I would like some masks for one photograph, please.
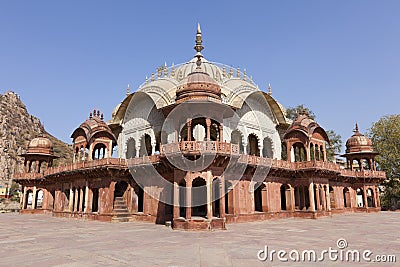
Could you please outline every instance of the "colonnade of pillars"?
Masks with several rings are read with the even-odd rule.
[[[364,170],[364,164],[363,166],[364,159],[349,159],[347,161],[347,167],[353,171],[354,170],[354,166],[353,161],[356,160],[358,164],[360,170]],[[371,158],[367,158],[369,159],[365,159],[368,163],[368,166],[370,170],[372,170],[376,171],[376,167],[375,160]]]
[[[40,169],[44,167],[47,169],[47,168],[52,166],[52,161],[40,160],[27,160],[25,161],[25,165],[24,167],[25,173],[38,173],[42,170]],[[34,163],[34,168],[32,168],[32,166]],[[44,166],[43,166],[42,165],[44,162]]]
[[[211,126],[212,122],[210,118],[205,118],[206,126],[206,140],[209,141],[211,140]],[[188,119],[186,124],[187,128],[187,141],[192,141],[192,119]],[[223,125],[221,122],[218,127],[219,127],[219,141],[222,142],[223,142]]]
[[[213,179],[214,178],[209,172],[206,178],[204,179],[206,183],[206,200],[204,204],[206,205],[206,219],[213,219],[215,210],[218,210],[218,214],[215,215],[218,217],[225,217],[225,187],[224,178],[220,177]],[[188,220],[192,219],[192,209],[199,205],[193,203],[192,185],[193,179],[190,178],[186,179],[186,183],[185,187],[179,185],[178,181],[174,181],[174,200],[173,215],[174,219],[181,218],[181,202],[180,200],[181,190],[184,190],[185,201],[185,211],[184,218]],[[214,190],[216,185],[213,185],[213,181],[218,182],[217,186],[218,194]],[[219,196],[212,195],[216,193]]]

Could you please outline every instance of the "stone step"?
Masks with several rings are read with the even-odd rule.
[[[113,217],[111,221],[112,222],[119,222],[117,223],[124,222],[129,222],[129,218],[127,217]]]
[[[129,213],[128,209],[114,209],[114,211],[113,209],[114,213]]]

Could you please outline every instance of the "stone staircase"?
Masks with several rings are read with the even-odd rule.
[[[116,197],[114,203],[114,207],[113,212],[114,210],[114,216],[113,216],[111,221],[114,222],[128,222],[131,216],[128,210],[127,206],[123,197]]]

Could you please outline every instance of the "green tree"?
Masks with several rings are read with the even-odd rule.
[[[342,147],[343,144],[341,135],[340,135],[336,133],[332,130],[327,130],[326,132],[330,141],[330,145],[326,145],[327,147],[327,160],[331,162],[334,162],[335,160],[335,155],[339,155],[341,153]]]
[[[400,114],[396,115],[392,115],[384,116],[374,123],[367,133],[367,135],[372,141],[375,150],[380,153],[376,158],[379,170],[385,171],[387,178],[382,184],[386,187],[381,199],[382,206],[390,207],[397,203],[400,199],[400,180],[399,182],[400,174]]]
[[[288,107],[286,111],[287,113],[287,117],[292,120],[295,120],[298,114],[304,113],[304,112],[308,113],[308,115],[311,119],[315,120],[316,116],[315,115],[310,109],[306,107],[302,104],[299,105],[295,107]]]
[[[342,141],[342,137],[338,134],[333,131],[335,130],[327,130],[326,132],[330,141],[330,145],[326,145],[327,153],[327,160],[331,162],[335,162],[335,155],[340,154],[341,152],[343,142]],[[316,120],[316,116],[313,111],[312,111],[302,104],[295,107],[289,107],[287,110],[287,117],[293,120],[295,120],[298,114],[307,113],[310,119]]]

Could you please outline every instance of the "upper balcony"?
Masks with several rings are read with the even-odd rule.
[[[45,176],[53,175],[58,173],[97,168],[112,167],[124,169],[131,166],[150,165],[158,163],[164,156],[183,155],[195,155],[208,154],[229,155],[238,158],[238,163],[248,165],[253,167],[260,166],[269,167],[275,169],[295,171],[324,170],[334,172],[343,177],[372,178],[377,178],[382,179],[386,178],[385,172],[368,170],[357,171],[353,171],[346,169],[341,169],[339,165],[333,163],[321,161],[314,161],[292,162],[281,160],[261,157],[254,155],[241,154],[238,145],[224,142],[212,141],[183,141],[181,142],[161,145],[161,153],[153,155],[127,159],[115,158],[104,158],[99,160],[85,161],[73,163],[61,166],[48,168],[44,173],[16,173],[13,178],[17,180],[28,179],[44,179]]]
[[[123,169],[127,169],[125,159],[117,158],[104,158],[99,160],[85,161],[73,163],[55,167],[51,167],[46,170],[42,173],[16,173],[13,178],[16,180],[29,179],[27,180],[34,179],[42,179],[46,176],[52,175],[65,172],[71,172],[79,170],[91,169],[95,168],[114,167]]]

